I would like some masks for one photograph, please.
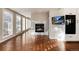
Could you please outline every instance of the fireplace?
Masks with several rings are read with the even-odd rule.
[[[35,24],[35,32],[44,32],[44,24]]]

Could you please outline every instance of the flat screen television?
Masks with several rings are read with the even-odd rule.
[[[64,16],[54,16],[56,17],[52,17],[52,24],[64,24]]]

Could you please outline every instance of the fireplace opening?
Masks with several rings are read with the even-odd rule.
[[[35,32],[44,32],[44,24],[35,24]]]

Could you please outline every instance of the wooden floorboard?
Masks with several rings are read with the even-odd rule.
[[[56,39],[49,39],[47,35],[31,35],[31,32],[29,31],[27,32],[26,32],[22,34],[12,38],[2,43],[0,43],[0,51],[63,51],[62,49],[64,49],[64,51],[74,51],[79,51],[79,43],[72,43],[74,42],[70,43],[66,42],[61,42]],[[62,46],[61,43],[64,43],[64,47],[66,48],[59,48]]]
[[[79,51],[79,42],[67,42],[65,43],[66,51]]]

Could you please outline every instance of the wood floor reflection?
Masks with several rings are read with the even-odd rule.
[[[47,35],[31,35],[30,32],[25,32],[27,33],[22,33],[24,34],[20,35],[8,40],[9,41],[6,41],[0,44],[0,50],[3,51],[58,51],[59,50],[58,45],[58,41],[54,39],[52,40],[49,39]]]
[[[65,43],[66,51],[79,51],[79,41],[74,41],[76,42],[71,41],[73,42],[67,42]]]
[[[17,36],[2,43],[0,43],[0,51],[79,51],[79,42],[65,42],[59,41],[55,39],[49,39],[47,35],[32,35],[30,31],[27,32]]]

